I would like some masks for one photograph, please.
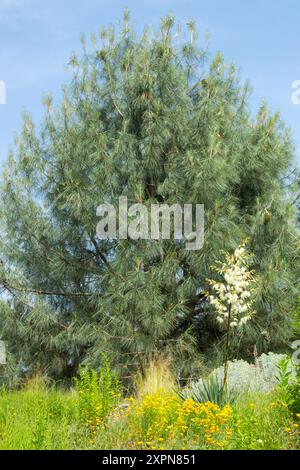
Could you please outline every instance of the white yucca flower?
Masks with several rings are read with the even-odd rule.
[[[209,301],[216,311],[218,323],[227,329],[241,327],[245,325],[251,318],[253,313],[251,309],[253,301],[251,300],[253,292],[253,274],[248,267],[250,257],[245,247],[245,242],[236,249],[233,255],[226,254],[226,260],[217,271],[223,278],[224,282],[219,282],[212,280],[208,281],[212,288],[214,294],[209,297]]]
[[[225,254],[225,261],[216,272],[223,277],[223,282],[218,282],[214,280],[208,280],[214,294],[207,298],[216,312],[216,319],[218,323],[226,332],[223,388],[227,387],[229,358],[230,350],[230,331],[237,328],[242,328],[252,317],[253,313],[251,309],[253,301],[252,296],[254,291],[253,286],[254,281],[253,274],[249,269],[249,263],[251,258],[245,247],[245,243],[242,243],[235,251],[233,255]]]

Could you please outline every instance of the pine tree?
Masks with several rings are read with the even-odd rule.
[[[104,351],[123,377],[128,377],[155,355],[163,354],[169,357],[174,368],[181,377],[197,374],[202,364],[212,359],[222,348],[222,332],[207,300],[208,282],[214,274],[212,266],[222,255],[222,250],[233,252],[243,239],[249,238],[249,248],[254,254],[254,269],[259,276],[255,318],[239,337],[234,349],[236,357],[251,357],[255,344],[259,352],[284,348],[291,335],[291,313],[297,295],[299,272],[299,236],[295,227],[295,213],[285,184],[292,168],[294,151],[289,134],[278,115],[272,115],[263,103],[256,118],[248,113],[249,85],[242,85],[234,66],[226,64],[219,53],[211,59],[206,48],[200,49],[193,21],[189,23],[190,36],[186,42],[176,29],[172,17],[165,18],[158,33],[154,35],[148,31],[140,38],[131,30],[127,12],[121,30],[100,31],[100,37],[92,36],[93,51],[89,49],[84,38],[82,56],[71,55],[70,64],[74,77],[65,88],[61,105],[55,105],[50,95],[44,99],[45,115],[42,128],[37,130],[28,114],[24,116],[23,130],[9,156],[1,185],[1,283],[7,297],[1,308],[0,331],[21,372],[40,370],[56,378],[72,377],[81,362],[99,363]],[[205,243],[202,251],[186,251],[184,243],[171,240],[100,240],[96,237],[97,207],[105,201],[117,206],[119,196],[127,196],[129,202],[150,205],[156,203],[205,204]]]

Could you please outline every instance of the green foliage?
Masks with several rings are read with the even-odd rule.
[[[0,403],[0,450],[7,450],[15,449],[24,450],[63,450],[71,447],[76,448],[79,444],[78,437],[81,435],[76,430],[77,423],[79,423],[79,409],[77,396],[71,393],[56,391],[52,389],[47,389],[42,384],[39,388],[36,384],[32,387],[31,385],[20,391],[14,392],[7,392],[3,389],[1,394]]]
[[[105,355],[102,355],[103,364],[98,371],[91,369],[87,366],[84,368],[79,368],[78,376],[74,378],[75,387],[79,394],[79,402],[80,414],[82,422],[92,428],[102,425],[105,425],[110,414],[116,406],[120,392],[119,381],[117,375],[112,372],[109,362]]]
[[[194,387],[189,391],[180,392],[179,395],[183,398],[190,397],[198,403],[205,403],[209,402],[214,403],[221,407],[222,407],[228,404],[232,404],[238,399],[238,394],[233,388],[229,389],[226,385],[225,388],[223,383],[216,374],[212,373],[208,378],[194,385]]]
[[[156,445],[157,449],[223,449],[276,450],[299,449],[299,434],[296,426],[300,419],[293,421],[287,410],[281,406],[276,394],[241,394],[238,401],[231,407],[214,411],[215,407],[207,404],[200,408],[201,416],[194,413],[198,408],[195,403],[183,402],[173,395],[166,395],[164,399],[158,399],[157,395],[145,397],[144,401],[132,399],[130,407],[126,413],[118,415],[114,414],[108,421],[106,427],[98,426],[91,432],[83,426],[81,415],[82,401],[76,391],[63,392],[47,388],[42,382],[37,381],[29,383],[26,388],[16,392],[7,392],[2,390],[0,400],[0,450],[43,450],[98,449],[113,450],[152,449]],[[216,426],[219,418],[223,418],[222,435]]]
[[[278,387],[283,394],[285,394],[287,390],[291,380],[292,376],[291,361],[289,357],[285,356],[284,358],[279,361],[277,365],[278,375],[277,374]]]
[[[291,418],[286,412],[286,410],[278,400],[276,394],[251,393],[247,394],[242,394],[235,406],[236,418],[236,430],[233,434],[228,450],[291,450],[299,447],[299,437],[297,428],[294,434],[287,432],[292,423]]]
[[[222,333],[207,300],[207,280],[212,277],[211,266],[220,259],[222,250],[232,253],[242,240],[249,238],[249,250],[254,253],[253,268],[259,277],[255,306],[256,317],[233,342],[234,357],[251,357],[256,344],[258,353],[282,349],[291,336],[291,313],[298,292],[299,264],[299,234],[296,230],[294,210],[286,184],[293,169],[294,150],[289,134],[278,115],[272,115],[263,103],[256,118],[248,114],[249,87],[241,82],[233,65],[227,65],[220,54],[210,58],[205,48],[199,48],[196,39],[187,42],[175,39],[174,18],[163,19],[159,34],[139,36],[132,30],[127,15],[121,29],[104,31],[93,39],[93,49],[84,43],[82,55],[71,57],[69,65],[73,72],[71,82],[65,87],[62,102],[57,106],[49,96],[44,100],[45,116],[42,125],[36,128],[28,114],[24,115],[23,128],[7,160],[0,190],[0,219],[1,223],[0,270],[1,286],[8,296],[1,306],[0,335],[14,359],[19,375],[40,372],[69,383],[80,365],[89,359],[94,369],[102,362],[98,351],[104,351],[124,381],[159,353],[169,358],[177,377],[195,376],[204,361],[220,353]],[[96,238],[96,208],[105,201],[116,206],[120,195],[132,202],[141,202],[147,206],[158,203],[205,204],[205,247],[197,252],[187,252],[183,243],[172,240],[100,240]]]
[[[299,340],[300,334],[300,296],[297,300],[296,306],[294,312],[293,318],[293,322],[294,338],[297,340]]]
[[[290,403],[289,408],[295,415],[300,413],[300,382],[299,375],[297,381],[297,382],[291,386],[289,391],[290,395]]]
[[[299,415],[300,411],[300,368],[299,364],[295,365],[287,355],[285,358],[281,360],[278,364],[278,383],[277,387],[284,402],[288,407],[289,410],[295,415]]]
[[[289,385],[287,388],[288,392],[288,402],[289,410],[295,415],[299,415],[300,413],[300,365],[298,365],[296,371],[296,376],[294,380]]]

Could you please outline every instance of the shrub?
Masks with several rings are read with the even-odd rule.
[[[292,372],[288,369],[288,365],[289,365],[287,361],[282,361],[279,366],[279,387],[282,395],[290,411],[295,415],[299,416],[300,412],[300,365],[297,365],[295,369],[295,375],[293,376]]]
[[[289,386],[288,391],[289,389],[290,399],[289,408],[292,413],[296,415],[300,415],[300,367],[298,367],[297,376],[296,380]]]
[[[91,429],[94,431],[98,426],[106,424],[109,415],[116,405],[120,392],[119,381],[117,375],[112,372],[109,361],[105,355],[102,355],[103,364],[98,371],[89,368],[88,366],[84,368],[79,368],[79,375],[74,380],[76,389],[79,393],[79,404],[81,420]]]
[[[256,364],[251,364],[243,360],[230,361],[228,365],[228,376],[227,387],[228,393],[247,392],[269,392],[273,390],[278,382],[277,373],[278,375],[278,363],[287,356],[270,353],[268,355],[264,354],[257,359]],[[191,387],[190,386],[189,396],[198,395],[198,396],[205,393],[205,387],[209,389],[213,393],[217,386],[211,381],[201,379],[198,381],[193,383]],[[223,366],[213,371],[212,375],[216,377],[215,382],[221,383],[224,375],[224,368]],[[289,368],[293,376],[294,372],[290,361],[289,364]]]

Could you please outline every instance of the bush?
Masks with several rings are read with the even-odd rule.
[[[81,420],[89,428],[94,431],[98,426],[106,424],[108,417],[116,405],[120,394],[120,389],[118,377],[111,369],[110,364],[106,356],[102,354],[103,365],[100,367],[98,372],[88,367],[82,368],[79,369],[79,375],[74,380],[76,389],[79,393],[79,404]]]
[[[296,365],[296,372],[294,377],[292,373],[287,370],[287,366],[284,362],[280,364],[280,374],[279,378],[280,380],[279,385],[283,398],[287,404],[290,411],[295,415],[299,416],[300,412],[300,365]]]
[[[291,412],[295,415],[299,415],[300,413],[300,367],[298,367],[297,376],[295,381],[288,387],[290,399],[289,404],[289,408]]]
[[[273,390],[278,382],[277,373],[278,375],[278,363],[287,356],[270,353],[268,355],[264,354],[257,359],[256,364],[251,364],[242,360],[230,361],[228,368],[228,381],[227,385],[228,393],[259,392],[269,392]],[[210,377],[215,376],[216,378],[211,380],[205,381],[202,379],[193,383],[190,389],[189,396],[198,396],[206,393],[204,388],[208,388],[213,394],[217,388],[217,383],[221,383],[224,376],[224,368],[223,366],[213,371]],[[290,360],[288,368],[291,372],[292,376],[295,374]],[[216,382],[215,386],[213,382]]]

